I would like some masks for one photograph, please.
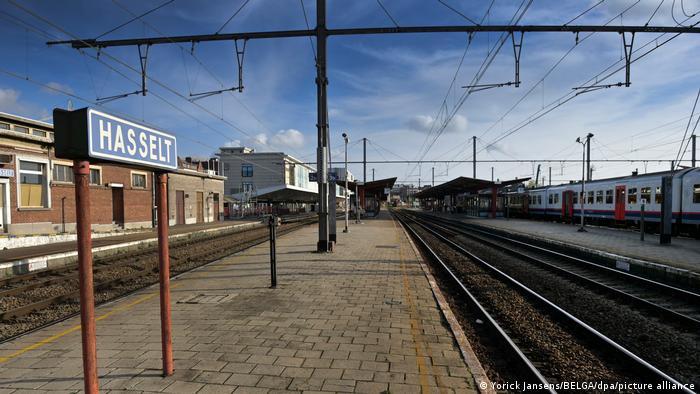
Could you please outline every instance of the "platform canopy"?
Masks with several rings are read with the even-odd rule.
[[[363,191],[365,195],[376,195],[385,194],[384,191],[386,188],[391,189],[394,185],[397,179],[398,178],[394,177],[363,183],[358,182],[358,190]],[[352,191],[355,187],[355,182],[349,182],[348,186]]]
[[[416,194],[415,197],[420,199],[433,198],[443,198],[444,196],[470,192],[470,193],[474,193],[480,190],[496,187],[500,188],[511,185],[528,181],[531,178],[524,178],[498,182],[494,182],[486,180],[464,177],[459,177],[445,183],[423,190]]]

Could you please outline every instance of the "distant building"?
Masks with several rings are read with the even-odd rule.
[[[317,200],[317,183],[310,181],[310,173],[315,172],[312,167],[293,157],[281,152],[255,152],[253,148],[241,147],[222,147],[218,154],[223,170],[223,175],[227,178],[225,182],[225,193],[234,205],[233,209],[239,212],[243,209],[266,209],[274,204],[283,205],[290,209],[306,209]]]
[[[20,234],[48,234],[60,232],[73,232],[75,228],[75,194],[73,180],[72,161],[55,157],[53,125],[48,123],[0,112],[0,233]],[[152,227],[155,223],[154,172],[123,165],[108,163],[98,163],[90,166],[90,189],[92,230],[97,231],[111,231],[117,229],[142,228]],[[169,194],[171,213],[170,224],[180,223],[177,217],[177,196],[179,191],[190,197],[184,200],[184,223],[205,222],[219,219],[222,206],[224,177],[203,168],[217,167],[216,158],[198,164],[196,169],[188,168],[193,164],[180,161],[183,168],[170,174]]]
[[[219,175],[217,158],[200,161],[188,157],[184,159],[178,158],[178,170],[169,174],[168,188],[169,214],[169,225],[177,225],[212,222],[222,220],[224,215],[223,204],[225,177]]]

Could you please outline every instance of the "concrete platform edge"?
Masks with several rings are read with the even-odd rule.
[[[404,236],[408,241],[419,260],[420,265],[431,287],[432,292],[435,299],[438,304],[442,314],[448,323],[452,334],[459,348],[465,362],[469,368],[474,380],[475,386],[480,393],[489,394],[495,393],[488,377],[466,336],[438,285],[430,269],[422,257],[422,255],[401,223],[398,222]],[[487,388],[483,389],[484,383]]]

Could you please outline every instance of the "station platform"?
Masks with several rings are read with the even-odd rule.
[[[469,223],[505,231],[520,235],[541,239],[564,244],[584,250],[608,255],[612,258],[653,266],[667,270],[671,269],[679,273],[685,272],[694,276],[700,275],[700,240],[682,237],[674,237],[669,245],[660,245],[659,240],[659,235],[645,233],[645,241],[640,241],[640,232],[627,229],[620,229],[597,226],[586,226],[587,232],[583,233],[578,232],[578,226],[570,224],[535,220],[499,218],[495,219],[474,217],[460,214],[435,213],[448,218],[458,219]]]
[[[316,254],[317,225],[310,225],[277,239],[278,287],[270,289],[269,243],[262,244],[179,276],[172,281],[173,338],[175,375],[162,378],[158,290],[155,286],[96,309],[99,374],[101,391],[200,393],[337,392],[398,393],[422,392],[473,393],[485,377],[460,330],[452,330],[454,319],[428,270],[398,223],[386,212],[361,224],[352,223],[348,234],[339,232],[335,253]],[[79,321],[77,317],[0,345],[0,393],[62,390],[73,392],[83,388]]]
[[[51,265],[51,261],[63,264],[73,262],[77,257],[77,241],[70,241],[0,250],[0,277],[3,272],[7,275],[45,268]],[[153,228],[142,231],[124,233],[119,235],[95,238],[92,239],[93,249],[93,254],[141,244],[145,244],[157,241],[157,229]],[[176,239],[182,236],[188,236],[192,234],[203,234],[214,231],[224,231],[238,227],[244,227],[260,223],[260,221],[248,220],[225,221],[197,224],[170,226],[169,231],[170,239]]]

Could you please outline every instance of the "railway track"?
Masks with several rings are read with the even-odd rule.
[[[662,382],[683,387],[685,392],[692,392],[671,376],[611,339],[591,326],[508,274],[473,253],[444,234],[459,232],[454,228],[450,229],[443,225],[439,219],[432,216],[428,220],[413,213],[394,213],[421,246],[428,257],[435,262],[455,288],[459,289],[462,295],[456,302],[461,303],[465,299],[478,310],[488,324],[508,346],[511,359],[518,363],[524,379],[549,387],[548,383],[556,383],[567,378],[555,371],[556,358],[548,354],[548,350],[540,351],[518,325],[529,325],[522,320],[514,325],[498,304],[493,302],[494,295],[481,288],[480,282],[487,282],[493,278],[515,290],[532,304],[542,315],[552,319],[562,328],[571,331],[573,336],[581,338],[589,349],[595,349],[593,358],[599,357],[605,365],[609,363],[614,372],[608,376],[656,385]],[[479,267],[473,271],[465,274],[464,259]],[[491,278],[483,279],[478,276],[480,270],[486,271]],[[517,311],[516,315],[528,313],[526,309]],[[511,303],[517,307],[519,300]],[[589,368],[583,364],[577,368]]]
[[[605,292],[612,296],[643,308],[654,314],[674,321],[693,330],[700,331],[700,294],[601,265],[576,256],[555,251],[488,231],[462,222],[431,216],[430,220],[447,231],[468,237],[481,243],[501,250],[509,254],[582,284]]]
[[[78,299],[79,295],[77,265],[72,265],[13,277],[0,282],[0,341],[6,341],[28,332],[54,323],[76,314],[79,307]],[[100,304],[131,293],[157,282],[158,260],[157,246],[146,248],[96,260],[94,273],[96,300]],[[171,275],[175,276],[237,252],[267,241],[269,237],[267,225],[248,229],[224,232],[204,238],[178,240],[170,244],[171,266]],[[298,217],[294,218],[283,218],[283,223],[277,234],[281,235],[290,232],[315,221],[315,217]]]

